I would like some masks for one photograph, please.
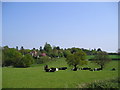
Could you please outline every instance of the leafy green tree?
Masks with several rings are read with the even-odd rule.
[[[73,54],[79,51],[81,49],[77,48],[74,47],[70,49],[71,53]]]
[[[63,53],[65,58],[69,55],[71,54],[70,50],[64,50]]]
[[[30,54],[27,54],[23,56],[20,60],[16,60],[14,64],[14,67],[25,67],[23,68],[28,67],[35,62],[34,61],[34,60]]]
[[[56,57],[58,57],[58,51],[56,47],[53,47],[52,53],[51,56],[55,58]]]
[[[97,50],[98,52],[102,51],[99,47]]]
[[[58,46],[55,48],[58,50],[60,50],[60,47]]]
[[[58,56],[61,57],[65,56],[63,54],[63,50],[59,50],[58,52]]]
[[[42,54],[43,48],[42,50],[42,46],[40,46],[39,50]]]
[[[106,53],[108,52],[101,51],[100,52],[96,52],[98,53],[94,56],[93,61],[95,63],[99,65],[100,65],[101,69],[103,69],[106,64],[111,61],[111,60],[108,54]]]
[[[40,64],[45,63],[51,60],[51,58],[47,56],[43,56],[38,59],[37,60],[37,64]]]
[[[18,46],[16,46],[16,50],[18,50]]]
[[[46,52],[48,56],[50,56],[52,52],[52,48],[51,45],[46,43],[44,47],[44,49]]]
[[[69,54],[66,59],[68,65],[73,66],[75,67],[73,68],[77,68],[78,65],[82,65],[87,64],[86,57],[86,53],[81,50],[82,51],[77,52],[73,54]]]
[[[16,60],[20,60],[22,57],[21,53],[16,50],[17,49],[11,48],[4,48],[2,54],[2,60],[3,64],[2,62],[3,66],[7,66],[14,65],[14,64]]]
[[[25,54],[23,46],[21,46],[20,51],[20,52],[23,56]]]

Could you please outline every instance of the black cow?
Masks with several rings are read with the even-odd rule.
[[[97,71],[99,71],[103,69],[101,68],[95,68],[92,70]]]
[[[81,70],[90,70],[92,69],[87,67],[85,68],[81,68]]]
[[[56,70],[56,68],[50,68],[49,72],[55,72]]]
[[[113,68],[110,70],[114,71],[117,69]]]
[[[45,71],[48,72],[53,72],[58,71],[58,68],[52,68],[48,69],[48,65],[45,65],[44,68]]]
[[[66,67],[60,67],[62,68],[58,68],[58,70],[66,70],[68,68]]]
[[[70,70],[77,71],[77,68],[76,67]]]
[[[48,65],[45,65],[44,68],[44,70],[48,69]]]
[[[45,69],[46,72],[49,72],[51,70],[49,69]]]

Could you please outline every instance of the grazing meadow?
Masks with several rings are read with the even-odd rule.
[[[65,59],[66,58],[58,58],[51,61],[50,61],[44,64],[34,64],[30,66],[32,67],[26,68],[21,68],[3,67],[2,70],[2,76],[3,80],[2,87],[5,88],[77,88],[79,84],[80,85],[86,83],[95,82],[93,81],[100,80],[107,80],[118,77],[118,64],[120,61],[118,60],[113,60],[107,64],[105,68],[101,71],[96,71],[82,70],[74,71],[70,70],[74,67],[69,67],[66,62]],[[64,67],[68,67],[68,69],[66,70],[61,70],[54,72],[45,72],[44,69],[44,65],[46,65],[47,63],[48,67],[57,67],[55,68]],[[87,65],[80,66],[79,68],[86,67],[95,68],[99,68],[99,66],[95,64],[90,61],[89,60]],[[114,71],[110,70],[113,68],[117,69]]]

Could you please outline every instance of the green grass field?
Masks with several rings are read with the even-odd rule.
[[[3,75],[3,80],[2,87],[5,88],[75,88],[79,85],[85,83],[92,82],[96,80],[104,80],[116,77],[118,76],[118,63],[119,61],[111,61],[110,63],[106,65],[105,69],[101,71],[83,71],[81,70],[77,71],[73,71],[69,70],[73,67],[70,67],[66,70],[54,72],[45,72],[44,73],[43,68],[45,64],[37,65],[32,65],[32,67],[28,68],[19,68],[5,67],[2,69]],[[45,63],[49,65],[49,67],[59,67],[68,66],[65,61],[65,58],[61,58],[54,61],[49,61],[51,62]],[[98,67],[100,67],[96,65],[90,62],[88,64],[80,67],[84,67],[88,66],[92,68]],[[117,70],[115,71],[111,71],[112,68],[116,68]]]
[[[120,55],[110,55],[108,56],[112,59],[120,59]],[[87,59],[91,59],[95,56],[93,55],[89,55],[88,54]]]

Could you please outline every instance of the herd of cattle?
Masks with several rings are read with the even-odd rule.
[[[48,65],[45,65],[44,68],[45,72],[54,72],[60,70],[66,70],[68,68],[66,67],[54,68],[48,68]],[[84,67],[86,68],[76,68],[70,69],[74,71],[80,70],[84,70],[95,71],[99,71],[103,69],[101,68],[97,68],[91,69],[93,68]],[[110,70],[114,71],[116,69],[114,68]]]

